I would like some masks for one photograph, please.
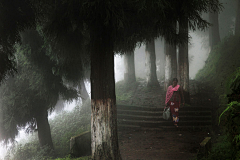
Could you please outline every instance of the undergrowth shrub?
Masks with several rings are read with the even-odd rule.
[[[221,96],[221,100],[225,99],[225,104],[226,102],[226,94],[228,94],[232,91],[229,88],[228,84],[231,78],[233,73],[235,72],[237,67],[240,67],[240,44],[239,46],[240,37],[238,36],[229,36],[224,39],[215,47],[213,49],[209,55],[205,63],[205,65],[201,70],[200,69],[196,75],[195,79],[199,81],[203,81],[207,83],[214,88],[217,95]]]
[[[70,151],[69,145],[70,147],[70,137],[74,136],[90,130],[91,116],[90,99],[81,107],[77,106],[71,111],[63,111],[57,115],[56,115],[54,119],[49,120],[51,131],[52,138],[55,150],[54,153],[49,153],[46,147],[40,148],[37,133],[28,136],[28,142],[24,144],[19,143],[14,146],[12,146],[5,158],[7,160],[45,160],[54,158],[58,157],[59,160],[63,158],[62,160],[71,158],[67,156]],[[85,160],[86,156],[85,159],[78,159],[81,160]]]
[[[232,157],[233,151],[231,147],[231,142],[229,140],[227,135],[221,135],[223,136],[219,136],[216,143],[214,143],[211,150],[211,154],[206,158],[202,158],[201,160],[232,160]]]

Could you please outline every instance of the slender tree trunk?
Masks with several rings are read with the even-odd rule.
[[[41,110],[43,111],[39,111],[38,115],[34,118],[36,118],[38,134],[39,142],[41,147],[46,146],[50,147],[50,149],[54,149],[52,140],[50,126],[48,120],[48,114],[47,110]]]
[[[189,85],[189,67],[188,50],[188,42],[187,42],[184,44],[180,45],[179,50],[179,81],[181,86],[183,87],[184,97],[186,103],[190,103]],[[187,38],[188,36],[188,23],[187,19],[185,19],[179,22],[182,23],[179,28],[180,35],[182,32]]]
[[[164,50],[166,55],[166,59],[165,64],[166,62],[165,69],[165,84],[164,89],[167,90],[168,86],[171,85],[172,81],[173,78],[177,78],[177,58],[176,47],[177,46],[173,45],[168,44],[165,40],[165,45],[163,46],[165,46]]]
[[[147,86],[159,86],[159,83],[157,79],[156,68],[156,59],[155,48],[154,39],[150,40],[152,41],[146,43],[146,47],[145,51],[146,55],[146,59],[147,75]]]
[[[111,36],[111,27],[107,28],[103,25],[99,25],[92,34],[93,35],[91,45],[92,43],[91,58],[91,111],[91,137],[92,141],[91,145],[92,149],[92,158],[95,160],[121,160],[118,142],[117,125],[117,117],[116,98],[115,91],[114,68],[114,61],[113,42]],[[99,32],[100,29],[103,32]]]
[[[127,52],[124,56],[124,62],[125,68],[124,79],[125,83],[131,83],[136,82],[135,69],[134,56],[134,52]]]
[[[164,60],[166,60],[166,56],[164,52],[163,52],[159,54],[162,54],[160,60],[160,76],[159,74],[160,80],[164,80],[165,78],[165,67],[166,63],[165,65],[166,61]]]
[[[240,35],[240,0],[238,0],[237,4],[238,2],[237,12],[235,26],[235,35]]]
[[[82,100],[82,104],[84,104],[89,97],[89,93],[88,95],[85,85],[83,78],[81,81],[80,79],[80,85],[79,83],[80,89],[80,96]]]
[[[209,13],[209,20],[212,25],[211,27],[210,25],[209,33],[209,37],[210,45],[211,49],[221,41],[220,38],[219,27],[218,14],[217,12],[215,13]]]

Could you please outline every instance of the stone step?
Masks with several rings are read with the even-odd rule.
[[[145,111],[162,111],[163,109],[163,108],[148,106],[139,106],[123,105],[117,105],[117,110],[130,110]],[[211,108],[203,106],[197,105],[199,106],[185,106],[181,108],[180,109],[180,110],[185,111],[207,111],[211,110]]]
[[[147,111],[131,110],[123,110],[118,109],[117,112],[117,114],[124,115],[122,114],[127,115],[136,115],[151,116],[162,116],[163,112],[164,111]],[[184,116],[186,115],[191,116],[211,116],[211,111],[185,111],[179,110],[179,115]]]
[[[172,126],[173,124],[174,123],[170,120],[158,121],[152,121],[136,120],[128,120],[122,119],[124,120],[118,120],[118,123],[122,125],[134,125],[144,127],[148,127],[150,128],[155,127],[157,128],[163,126]],[[193,121],[179,121],[178,125],[181,126],[200,126],[211,125],[211,121],[195,121],[191,120]]]
[[[176,131],[176,129],[182,131],[190,130],[191,131],[205,130],[209,131],[209,128],[212,127],[208,125],[202,126],[179,126],[177,129],[176,127],[172,125],[173,126],[167,126],[151,127],[143,127],[135,125],[125,125],[119,124],[118,126],[118,130],[121,131],[138,130],[149,131],[147,130],[152,131]]]
[[[118,116],[117,116],[120,121],[120,119],[123,120],[121,119],[132,120],[138,120],[153,121],[159,121],[164,120],[161,114],[161,116],[152,116],[136,115],[132,115],[122,114],[118,114]],[[192,120],[205,121],[207,120],[211,121],[211,116],[194,116],[182,115],[178,117],[183,121]]]

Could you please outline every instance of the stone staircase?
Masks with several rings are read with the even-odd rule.
[[[171,120],[164,120],[162,117],[163,112],[163,108],[152,107],[142,106],[120,105],[117,105],[117,109],[118,129],[121,130],[126,130],[130,129],[141,130],[165,130],[167,129],[172,130],[176,129],[176,128]],[[186,107],[180,108],[179,115],[180,120],[178,124],[180,130],[197,129],[207,129],[211,127],[212,121],[212,116],[211,109],[208,108],[210,107],[198,106],[188,106],[190,107],[184,106]]]

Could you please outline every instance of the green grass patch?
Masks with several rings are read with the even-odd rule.
[[[116,94],[116,98],[118,102],[131,100],[133,98],[135,89],[136,89],[139,84],[139,82],[129,83],[125,83],[124,81],[120,81],[116,83],[115,86]]]

